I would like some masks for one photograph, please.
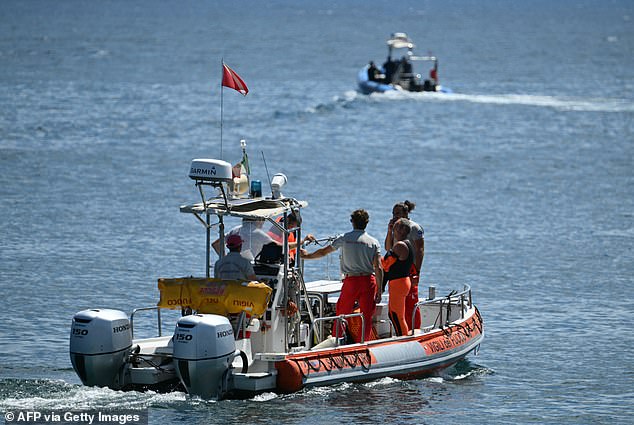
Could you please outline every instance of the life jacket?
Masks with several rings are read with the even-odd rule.
[[[283,243],[283,234],[274,226],[269,230],[268,234],[274,241],[280,245],[284,244]],[[296,254],[296,248],[289,250],[289,256],[291,261],[294,261]],[[294,232],[291,232],[288,237],[288,242],[290,243],[296,241],[296,237]],[[275,221],[281,224],[284,216],[279,216]]]
[[[399,260],[397,255],[392,252],[392,250],[388,251],[380,261],[384,271],[384,280],[391,280],[410,276],[414,259],[414,250],[409,240],[404,240],[404,241],[408,248],[408,257],[404,260]]]

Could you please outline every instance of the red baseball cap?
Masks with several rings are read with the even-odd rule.
[[[234,248],[242,246],[243,241],[242,241],[241,237],[237,234],[231,234],[227,237],[226,242],[226,246],[229,248]]]

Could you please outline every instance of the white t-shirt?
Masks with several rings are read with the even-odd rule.
[[[413,245],[415,241],[422,239],[424,239],[424,229],[419,224],[415,222],[408,218],[411,229],[407,239],[411,241]]]
[[[241,238],[243,242],[242,246],[241,255],[251,261],[259,254],[264,245],[274,241],[268,234],[261,229],[257,222],[249,221],[245,221],[243,224],[232,229],[230,231],[226,236],[227,237],[232,234],[238,234]]]

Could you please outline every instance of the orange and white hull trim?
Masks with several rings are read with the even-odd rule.
[[[364,343],[290,354],[286,355],[285,359],[276,362],[277,376],[277,390],[281,392],[294,392],[308,386],[330,385],[341,382],[367,381],[387,377],[410,379],[432,375],[439,370],[447,368],[478,348],[484,336],[482,319],[477,309],[473,307],[468,311],[463,320],[455,322],[443,328],[426,333],[371,341]]]

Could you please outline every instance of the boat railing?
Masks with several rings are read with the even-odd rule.
[[[247,334],[247,329],[251,320],[247,320],[247,315],[246,311],[242,311],[238,316],[234,323],[232,323],[234,333],[236,340],[245,338]]]
[[[145,311],[156,310],[157,312],[157,318],[158,336],[161,337],[162,335],[162,325],[161,312],[161,308],[157,306],[150,307],[146,307],[138,308],[134,309],[130,315],[130,325],[131,335],[134,339],[134,317],[137,312],[141,311]]]
[[[315,331],[315,327],[323,322],[334,321],[334,325],[336,326],[335,341],[335,346],[339,346],[340,338],[344,335],[339,335],[339,329],[341,329],[341,325],[343,321],[348,327],[348,321],[347,319],[355,317],[361,317],[361,343],[364,343],[364,329],[365,319],[362,313],[352,313],[350,314],[344,314],[335,316],[327,317],[316,318],[312,324],[309,331],[309,342],[312,342],[313,335]]]
[[[316,301],[319,306],[318,314],[319,312],[319,317],[323,317],[325,310],[325,303],[327,303],[327,294],[325,295],[320,293],[316,294],[307,293],[308,299]],[[321,341],[324,333],[323,321],[321,321],[318,327],[315,328],[316,335],[318,340]],[[318,318],[314,321],[319,320]],[[323,299],[326,298],[326,301]]]
[[[465,301],[468,305],[469,309],[473,306],[471,286],[465,283],[461,292],[453,291],[442,297],[435,297],[435,287],[430,286],[428,299],[423,300],[416,303],[411,319],[411,326],[413,330],[416,316],[424,305],[437,304],[439,305],[439,313],[434,324],[438,323],[441,328],[450,321],[451,304],[455,303],[459,304],[461,312],[461,318],[464,319],[465,315],[465,308],[464,310]],[[443,310],[446,310],[445,318],[445,322],[443,322]],[[433,326],[420,329],[423,330],[428,328],[432,330],[434,326]]]

